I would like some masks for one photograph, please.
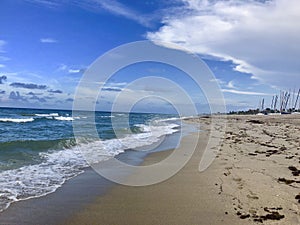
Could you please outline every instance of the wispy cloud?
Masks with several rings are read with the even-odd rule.
[[[215,82],[219,84],[219,85],[223,85],[227,83],[226,82],[220,79],[215,78],[208,81],[213,82]]]
[[[72,98],[68,98],[64,101],[69,102],[73,102],[74,100]]]
[[[299,60],[300,56],[300,5],[298,0],[275,0],[261,1],[251,0],[247,1],[235,0],[222,0],[218,1],[198,0],[181,0],[185,5],[180,12],[175,15],[168,13],[162,21],[164,24],[160,29],[155,32],[150,32],[146,35],[150,40],[167,42],[176,44],[196,53],[215,57],[226,61],[230,61],[237,65],[234,70],[241,72],[252,74],[254,78],[269,84],[285,88],[291,86],[291,82],[296,83],[300,82],[299,72],[300,68]]]
[[[61,1],[53,0],[26,0],[26,1],[31,3],[38,4],[51,8],[55,8],[59,6],[61,3]]]
[[[17,88],[33,89],[45,90],[48,87],[45,85],[41,85],[30,83],[24,83],[14,82],[16,83],[11,83],[10,86]]]
[[[65,64],[60,64],[57,69],[56,72],[66,72],[70,74],[84,73],[86,69],[86,67],[81,65],[75,65],[69,66]]]
[[[233,80],[231,80],[231,82],[230,80],[226,86],[231,89],[236,89],[235,85]]]
[[[1,56],[0,57],[0,61],[9,61],[11,59],[9,57]]]
[[[39,95],[43,95],[43,93],[36,93],[30,92],[25,95],[28,95],[35,96]]]
[[[63,71],[67,70],[68,66],[64,64],[60,64],[57,69],[57,71]]]
[[[140,24],[147,27],[151,25],[151,22],[154,17],[153,15],[145,15],[135,10],[116,0],[69,0],[71,1],[67,1],[68,4],[73,4],[78,6],[87,10],[91,10],[95,12],[99,12],[101,9],[109,12],[115,15],[124,17],[131,20],[135,21]],[[52,8],[56,8],[66,3],[66,2],[63,1],[57,0],[27,0],[27,2],[42,5],[46,7]]]
[[[241,91],[233,89],[223,89],[220,91],[224,92],[236,94],[243,95],[248,95],[263,96],[271,96],[270,94],[258,92],[257,92]]]
[[[42,102],[43,103],[47,102],[45,98],[36,96],[37,95],[34,95],[28,99],[33,100],[37,100],[38,102]]]
[[[60,90],[53,90],[51,89],[47,91],[50,93],[58,94],[62,94],[64,92]]]
[[[54,43],[59,42],[55,39],[51,38],[41,38],[40,41],[42,43]]]
[[[103,90],[102,91],[119,92],[123,90],[121,88],[113,87],[105,87],[101,89]]]
[[[98,6],[108,11],[113,14],[125,17],[125,18],[133,20],[145,26],[149,26],[150,24],[149,15],[148,17],[134,10],[119,2],[115,0],[88,0],[88,1],[91,5],[92,6],[97,7],[95,8],[96,10]]]
[[[0,68],[2,68],[7,67],[3,64],[0,64]]]
[[[0,40],[0,53],[1,53],[5,52],[3,48],[6,43],[6,41],[2,40]]]

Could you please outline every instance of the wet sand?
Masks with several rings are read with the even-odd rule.
[[[262,224],[300,224],[299,196],[300,188],[300,159],[299,155],[300,147],[300,115],[284,115],[280,116],[228,116],[226,133],[221,144],[217,157],[209,168],[203,172],[198,171],[199,162],[205,148],[210,130],[210,118],[193,119],[188,122],[199,123],[203,125],[196,151],[188,164],[173,177],[161,183],[144,187],[132,187],[116,185],[103,196],[99,196],[94,202],[68,220],[66,224]],[[144,164],[151,164],[167,156],[171,152],[157,152],[146,157]],[[184,149],[190,147],[191,138],[195,138],[196,133],[183,138],[180,148]]]

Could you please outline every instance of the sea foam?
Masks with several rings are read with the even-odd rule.
[[[38,164],[24,166],[17,169],[4,171],[0,172],[0,182],[1,186],[0,193],[0,211],[6,209],[12,202],[34,198],[43,196],[56,191],[67,180],[84,172],[84,168],[90,167],[88,163],[92,164],[107,160],[123,152],[127,149],[133,149],[145,146],[147,146],[159,141],[162,136],[173,133],[178,131],[179,124],[166,124],[158,126],[153,126],[141,124],[135,125],[140,128],[143,133],[131,134],[118,139],[98,140],[93,141],[85,139],[78,142],[76,146],[70,145],[70,147],[65,149],[51,150],[47,152],[40,152],[39,155],[43,161]]]
[[[20,123],[33,122],[34,120],[34,118],[0,118],[0,122],[7,122]]]

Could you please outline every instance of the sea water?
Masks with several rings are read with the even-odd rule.
[[[94,122],[98,135],[97,139],[89,137],[89,126],[87,126],[91,121],[89,117],[91,113],[84,112],[76,113],[76,117],[72,115],[72,111],[58,110],[24,109],[0,108],[0,212],[7,208],[13,202],[43,196],[56,191],[60,187],[69,179],[81,173],[89,166],[82,154],[83,150],[85,153],[96,154],[96,161],[91,163],[100,163],[103,161],[116,156],[128,150],[134,150],[141,147],[153,145],[160,140],[160,137],[178,132],[180,128],[179,117],[176,115],[133,113],[128,114],[124,113],[96,112],[93,114]],[[82,129],[82,134],[79,138],[75,139],[73,131],[73,124],[75,121]]]

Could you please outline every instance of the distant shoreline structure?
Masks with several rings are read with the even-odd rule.
[[[271,115],[290,114],[300,114],[300,87],[297,93],[296,89],[288,91],[280,91],[280,95],[274,94],[271,101],[270,107],[266,107],[265,104],[265,99],[263,98],[260,100],[259,105],[257,109],[250,109],[246,111],[231,111],[227,114],[233,114],[260,115]]]

